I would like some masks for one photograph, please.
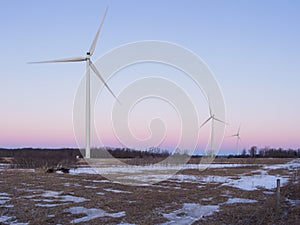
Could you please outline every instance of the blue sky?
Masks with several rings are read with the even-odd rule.
[[[25,63],[29,61],[84,55],[90,45],[106,6],[110,7],[95,53],[95,59],[116,46],[130,42],[144,40],[162,40],[177,43],[191,50],[202,58],[212,70],[222,90],[226,104],[227,120],[230,124],[226,130],[226,136],[235,133],[238,126],[242,123],[241,133],[242,141],[241,146],[248,148],[253,145],[292,148],[299,148],[300,135],[300,103],[299,99],[300,39],[300,3],[296,1],[178,1],[136,1],[132,0],[120,1],[0,1],[0,26],[1,30],[0,45],[1,52],[0,85],[0,147],[20,147],[24,146],[45,147],[76,146],[72,126],[72,106],[75,92],[84,73],[85,66],[81,64],[29,65]],[[231,151],[235,145],[235,140],[224,138],[223,151]]]

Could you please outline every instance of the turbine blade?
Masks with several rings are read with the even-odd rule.
[[[207,99],[207,101],[208,103],[210,116],[212,116],[212,111],[210,102],[210,98],[208,94]]]
[[[101,75],[100,73],[91,61],[90,60],[89,66],[90,64],[90,67],[98,77],[103,83],[109,91],[115,98],[120,104],[121,104],[121,103],[117,97],[110,88],[107,84],[104,79]]]
[[[239,134],[241,126],[241,125],[240,123],[237,134]]]
[[[86,61],[86,58],[84,57],[73,57],[69,58],[58,59],[52,60],[43,61],[33,62],[27,62],[30,64],[48,63],[52,63],[67,62],[75,62]]]
[[[99,36],[101,30],[104,23],[105,18],[107,14],[108,10],[109,7],[107,5],[105,12],[104,16],[103,16],[102,20],[98,29],[95,37],[93,41],[89,50],[91,57],[93,54],[95,49]]]
[[[214,118],[215,120],[227,125],[229,125],[227,123],[217,118]]]
[[[199,129],[203,127],[212,117],[211,116],[204,122],[203,122],[199,128]]]

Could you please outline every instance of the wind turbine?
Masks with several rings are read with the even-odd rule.
[[[209,115],[208,119],[207,119],[203,122],[199,128],[200,129],[211,120],[211,136],[210,134],[211,139],[210,143],[211,157],[213,157],[214,156],[213,143],[214,125],[214,121],[217,121],[223,123],[223,124],[227,124],[227,123],[217,118],[213,112],[212,112],[210,104],[209,97],[207,100],[209,108]]]
[[[90,153],[90,135],[91,131],[90,126],[91,107],[90,102],[90,68],[94,72],[103,83],[111,94],[115,97],[116,100],[120,103],[116,96],[107,84],[96,67],[93,63],[91,59],[93,55],[99,36],[101,30],[104,23],[104,21],[108,11],[108,7],[107,7],[95,37],[89,49],[89,50],[84,57],[75,57],[59,59],[45,61],[33,62],[29,62],[32,63],[50,63],[71,62],[86,62],[86,116],[86,149],[85,156],[86,158],[90,158],[91,154]]]
[[[238,155],[240,154],[239,151],[239,144],[241,140],[240,135],[240,129],[241,125],[240,123],[238,130],[236,134],[229,136],[230,137],[236,137],[237,138],[236,147]]]

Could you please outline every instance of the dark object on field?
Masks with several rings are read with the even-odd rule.
[[[69,173],[70,169],[62,166],[61,165],[57,165],[56,168],[48,168],[46,171],[46,173],[53,173],[59,171],[65,173]]]
[[[46,171],[46,173],[54,173],[56,171],[52,168],[48,168]]]
[[[65,168],[63,167],[56,170],[59,171],[60,171],[64,173],[69,173],[70,169],[69,168]]]

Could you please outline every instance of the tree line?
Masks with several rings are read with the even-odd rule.
[[[184,150],[177,149],[173,152],[156,147],[153,147],[143,151],[134,149],[126,148],[116,148],[105,147],[101,148],[91,148],[91,158],[107,158],[111,157],[120,158],[166,158],[171,155],[188,155],[188,150],[182,151]],[[51,158],[70,159],[81,158],[86,154],[84,149],[69,148],[51,149],[29,148],[10,149],[0,148],[0,157],[27,158]],[[294,149],[272,148],[269,147],[259,148],[253,145],[249,150],[243,149],[242,153],[238,155],[231,154],[227,157],[255,158],[296,158],[300,157],[300,149]],[[192,157],[201,157],[201,155],[196,155]]]
[[[233,157],[241,157],[245,158],[249,157],[254,158],[299,158],[300,156],[300,148],[296,149],[289,149],[277,148],[273,148],[269,147],[259,148],[256,146],[252,146],[249,150],[243,149],[242,153]]]
[[[33,158],[37,159],[42,158],[51,158],[70,159],[81,158],[86,154],[84,149],[67,148],[51,149],[29,148],[10,149],[0,148],[0,157],[26,158]],[[108,147],[104,148],[91,148],[91,158],[107,158],[111,157],[120,158],[165,158],[171,154],[169,151],[154,147],[143,151],[133,149],[125,148],[110,148]]]

